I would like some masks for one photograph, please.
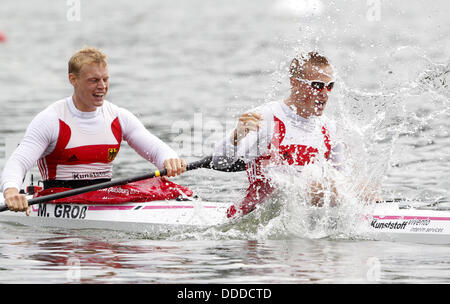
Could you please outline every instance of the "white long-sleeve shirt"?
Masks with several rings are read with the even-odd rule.
[[[336,128],[334,123],[324,116],[313,116],[307,119],[296,114],[293,110],[282,101],[277,102],[272,102],[253,109],[248,112],[257,112],[262,115],[261,125],[258,131],[252,131],[244,138],[240,141],[239,145],[235,146],[231,143],[232,132],[219,143],[215,148],[213,159],[214,164],[218,167],[221,167],[232,164],[238,160],[243,160],[248,164],[260,156],[265,154],[269,151],[268,147],[273,137],[275,127],[274,116],[281,118],[286,121],[288,129],[288,134],[286,138],[286,142],[295,142],[314,147],[324,148],[324,137],[322,133],[322,127],[325,126],[330,135],[332,142],[332,147],[330,155],[330,160],[335,168],[341,169],[343,164],[343,152],[344,148],[343,144],[336,141]]]
[[[32,121],[28,127],[24,136],[20,144],[6,163],[2,173],[1,187],[3,191],[9,188],[21,189],[20,188],[24,176],[36,163],[40,159],[50,154],[55,149],[59,134],[59,119],[54,107],[56,103],[54,103],[38,114]],[[159,169],[163,169],[163,164],[166,159],[178,157],[174,150],[147,130],[134,114],[123,108],[110,104],[117,114],[122,131],[122,138],[141,156],[156,165]],[[78,129],[86,133],[96,134],[100,129],[105,127],[103,111],[103,106],[98,108],[92,112],[83,112],[78,110],[75,106],[71,97],[64,99],[67,106]]]

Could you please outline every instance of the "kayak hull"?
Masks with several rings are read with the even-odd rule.
[[[191,199],[183,200],[173,200],[131,203],[112,205],[55,204],[41,204],[31,206],[31,213],[29,217],[22,212],[5,211],[0,213],[0,221],[39,227],[54,227],[72,229],[104,229],[130,232],[155,234],[190,231],[193,229],[206,228],[231,222],[225,215],[229,204],[216,202],[207,202],[197,199]],[[397,203],[378,203],[364,214],[364,231],[370,232],[370,239],[378,240],[411,242],[433,244],[450,244],[450,210],[428,210],[402,207]]]
[[[450,209],[432,209],[403,207],[395,203],[380,203],[375,206],[371,215],[367,218],[370,228],[375,234],[378,240],[413,242],[429,244],[450,244]]]
[[[193,199],[182,201],[173,200],[136,203],[128,203],[113,205],[56,204],[40,204],[31,206],[30,216],[26,216],[24,212],[15,212],[7,211],[0,213],[0,222],[12,222],[25,225],[45,227],[56,227],[74,229],[108,229],[132,232],[140,232],[160,230],[174,230],[181,231],[188,228],[197,227],[207,227],[216,225],[226,221],[226,210],[228,206],[225,204],[205,202]]]

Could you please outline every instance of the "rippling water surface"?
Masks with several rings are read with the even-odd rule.
[[[66,72],[68,59],[74,51],[85,45],[101,47],[109,56],[111,82],[108,100],[135,113],[151,132],[159,136],[190,161],[211,153],[213,144],[229,131],[236,117],[245,110],[269,101],[285,98],[288,93],[287,65],[297,52],[315,49],[324,51],[333,62],[338,84],[325,113],[337,121],[340,136],[352,150],[347,159],[354,177],[381,185],[382,195],[387,198],[400,197],[421,202],[450,201],[450,122],[449,83],[450,79],[448,1],[380,1],[380,7],[365,1],[222,1],[80,1],[80,21],[68,21],[67,16],[71,7],[64,1],[39,0],[35,2],[3,0],[0,9],[0,29],[8,38],[0,47],[0,169],[4,165],[6,157],[33,117],[48,104],[71,94]],[[450,283],[450,248],[446,246],[380,242],[344,237],[311,238],[304,235],[277,234],[280,227],[268,227],[261,223],[227,232],[202,232],[164,237],[160,235],[115,233],[108,231],[66,230],[33,228],[0,223],[0,281],[11,283],[279,283],[404,282]],[[246,184],[246,174],[196,170],[174,180],[189,186],[205,200],[234,203],[241,197]],[[125,145],[115,162],[115,177],[132,175],[152,167]]]

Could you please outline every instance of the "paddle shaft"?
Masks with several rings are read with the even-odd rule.
[[[69,197],[89,192],[111,187],[121,185],[127,184],[133,182],[156,177],[163,176],[167,175],[167,170],[165,169],[154,171],[154,172],[132,177],[123,178],[111,181],[105,182],[61,192],[35,198],[28,200],[28,205],[33,205],[41,203],[44,203],[55,200]],[[200,168],[211,168],[211,155],[201,160],[188,164],[186,170],[187,171]],[[8,210],[8,208],[5,204],[0,206],[0,212]]]

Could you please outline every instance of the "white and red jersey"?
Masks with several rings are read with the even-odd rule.
[[[3,191],[8,188],[13,187],[19,189],[26,173],[37,163],[44,180],[79,180],[108,179],[112,178],[112,162],[119,151],[122,139],[126,141],[140,155],[162,169],[164,161],[168,158],[178,158],[177,154],[166,144],[146,130],[137,117],[127,110],[112,104],[105,100],[103,105],[92,112],[82,112],[76,108],[71,97],[69,97],[52,104],[34,118],[28,127],[24,137],[5,165],[3,170],[1,183]]]
[[[231,144],[229,136],[216,148],[214,160],[224,156],[235,161],[242,158],[246,163],[248,177],[250,185],[247,191],[247,195],[238,207],[242,210],[244,214],[250,211],[266,196],[271,193],[273,189],[266,177],[266,168],[283,170],[283,166],[293,166],[300,172],[305,165],[312,163],[319,158],[331,161],[335,167],[339,169],[342,163],[342,146],[334,141],[336,132],[334,124],[325,117],[314,116],[307,119],[300,116],[292,109],[283,102],[273,102],[249,111],[260,113],[263,118],[261,126],[258,132],[250,132],[236,147]],[[229,217],[235,214],[236,206],[233,210],[229,211]]]
[[[275,107],[272,119],[274,120],[268,126],[273,128],[270,141],[266,147],[261,147],[262,154],[247,163],[247,173],[250,184],[259,179],[266,179],[265,174],[265,168],[270,166],[271,168],[280,167],[288,165],[297,167],[299,172],[303,166],[314,162],[317,157],[322,157],[327,160],[330,158],[331,150],[330,136],[327,125],[318,120],[313,122],[308,128],[300,128],[290,120],[285,111],[276,108],[282,108],[282,104],[276,104],[271,107]]]
[[[62,100],[53,105],[53,109],[56,113],[58,118],[59,128],[58,138],[55,147],[51,153],[43,157],[38,160],[38,167],[44,180],[72,180],[89,179],[112,178],[112,162],[119,151],[122,139],[122,131],[118,115],[109,102],[105,102],[99,115],[103,115],[104,126],[92,132],[79,128],[70,110],[68,102]]]

